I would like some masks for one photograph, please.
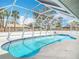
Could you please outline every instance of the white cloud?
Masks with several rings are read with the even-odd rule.
[[[29,17],[30,18],[25,19],[25,22],[24,20],[24,16],[20,16],[19,23],[22,24],[23,24],[23,20],[25,24],[28,24],[34,22],[34,19]]]
[[[24,16],[20,16],[19,21],[20,24],[22,24],[24,19]]]

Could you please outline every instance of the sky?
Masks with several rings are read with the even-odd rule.
[[[39,5],[39,2],[38,2],[34,0],[17,0],[16,5],[18,5],[31,10],[37,5]],[[20,12],[20,16],[19,23],[23,24],[22,23],[24,18],[23,15],[25,15],[25,12],[28,12],[28,19],[27,17],[26,22],[28,22],[28,23],[33,21],[34,19],[32,17],[32,11],[29,11],[21,8],[15,7],[14,9],[18,10]],[[5,6],[10,5],[15,1],[13,0],[0,0],[0,7],[4,7]],[[62,23],[65,27],[66,25],[70,19],[71,21],[72,19],[72,18],[67,16],[62,15],[63,17]],[[42,9],[40,8],[46,7],[43,5],[41,5],[39,6],[34,9],[35,11],[40,10]],[[11,10],[12,7],[11,7],[7,10]],[[42,12],[43,12],[44,11],[42,11]]]
[[[30,8],[30,9],[39,4],[39,2],[37,2],[34,0],[16,0],[16,5],[19,5],[25,7]],[[15,0],[0,0],[0,7],[12,4],[14,1]]]

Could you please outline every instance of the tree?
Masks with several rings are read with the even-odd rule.
[[[19,12],[17,10],[13,10],[12,13],[11,17],[12,16],[14,20],[14,31],[17,29],[15,28],[16,26],[16,22],[18,18],[19,20]]]
[[[56,18],[58,17],[54,18],[53,24],[54,28],[59,29],[61,29],[62,25],[62,19],[64,18],[60,17]]]
[[[5,28],[4,25],[4,20],[7,16],[8,19],[8,12],[5,8],[1,8],[3,9],[0,9],[0,28]],[[6,25],[6,24],[5,23],[5,25]]]
[[[0,27],[1,29],[4,25],[4,20],[3,22],[4,14],[3,15],[4,8],[3,8],[1,9],[0,10]]]
[[[38,28],[39,28],[40,20],[40,19],[39,15],[41,14],[34,12],[33,13],[33,17],[35,20],[35,27]]]
[[[10,14],[8,10],[6,10],[4,11],[4,15],[6,18],[6,23],[5,21],[4,31],[5,31],[7,26],[9,15],[10,17]]]
[[[49,23],[50,21],[53,20],[53,16],[49,16],[48,14],[51,12],[47,12],[45,14],[38,14],[38,13],[36,13],[35,12],[33,13],[34,17],[36,19],[36,25],[35,25],[37,28],[40,28],[41,27],[41,28],[44,28],[48,30],[51,28],[50,24]],[[45,7],[38,11],[40,13],[40,12],[43,12],[49,10],[49,8]],[[53,14],[55,14],[55,12],[52,12]],[[43,20],[46,20],[43,22]],[[47,14],[48,16],[45,15]],[[39,15],[40,15],[40,16]],[[39,17],[38,16],[39,16]],[[42,26],[42,27],[41,26]]]
[[[35,26],[36,28],[40,28],[43,20],[45,20],[46,17],[48,17],[43,14],[39,14],[41,11],[44,11],[44,9],[42,9],[38,11],[39,13],[33,12],[33,17],[36,21],[35,22]]]
[[[74,20],[69,23],[70,27],[74,28],[75,29],[76,27],[76,30],[79,25],[79,21],[75,20]]]

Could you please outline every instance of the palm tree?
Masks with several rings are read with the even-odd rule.
[[[50,17],[49,16],[46,16],[44,14],[41,14],[41,15],[37,13],[34,12],[33,14],[35,19],[36,19],[36,25],[35,25],[37,28],[40,28],[40,25],[43,22],[43,20],[46,20],[47,23],[48,25],[44,25],[42,24],[43,28],[47,27],[48,30],[52,27],[50,27],[50,24],[48,24],[50,20],[52,20],[53,16],[50,16]],[[38,12],[41,12],[41,11],[43,12],[47,10],[50,10],[47,7],[42,8],[41,10],[39,10]],[[46,12],[47,14],[49,14],[49,12]],[[40,15],[39,19],[38,17]],[[47,18],[48,20],[45,19]],[[55,14],[54,12],[53,14]],[[47,17],[48,17],[48,18]],[[37,19],[38,18],[38,19]]]
[[[9,11],[7,10],[4,11],[4,15],[6,18],[6,23],[5,21],[4,32],[6,30],[8,19],[10,15]]]
[[[47,30],[51,30],[51,25],[50,21],[53,20],[53,16],[49,16],[51,17],[48,17],[48,21]]]
[[[4,19],[4,13],[3,15],[4,8],[0,9],[0,28],[2,28],[4,24],[3,17]]]
[[[8,20],[9,15],[9,11],[7,10],[4,9],[6,8],[2,8],[1,10],[0,8],[0,28],[2,28],[3,26],[5,32],[5,30],[7,25],[7,21],[5,23],[5,26],[4,23],[5,20],[3,19],[7,18],[5,19]]]
[[[12,15],[11,15],[14,19],[14,32],[16,30],[15,28],[16,26],[16,22],[18,18],[19,20],[19,12],[17,10],[13,10],[12,13]]]
[[[79,21],[75,20],[72,21],[68,24],[73,28],[75,29],[76,27],[76,30],[79,25]]]
[[[62,20],[60,19],[54,19],[55,21],[54,20],[52,25],[56,28],[54,29],[61,29],[62,25],[61,22],[62,24]]]
[[[39,14],[40,13],[40,11],[43,11],[44,9],[38,11],[39,13],[33,12],[33,17],[37,21],[35,22],[35,27],[39,29],[41,27],[41,24],[43,20],[45,20],[46,16],[42,14]],[[46,10],[46,9],[45,9]]]
[[[38,19],[39,14],[35,12],[33,12],[33,17],[35,20],[35,27],[38,28],[39,28],[40,20],[40,16]]]
[[[0,8],[0,28],[4,28],[4,21],[6,14],[7,10],[4,9],[6,8],[2,8],[1,10]]]

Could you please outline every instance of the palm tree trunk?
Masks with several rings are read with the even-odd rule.
[[[16,18],[14,21],[14,31],[16,31]]]
[[[1,28],[1,18],[0,20],[0,30]]]
[[[8,16],[5,24],[4,31],[5,33],[7,25],[8,20]]]

